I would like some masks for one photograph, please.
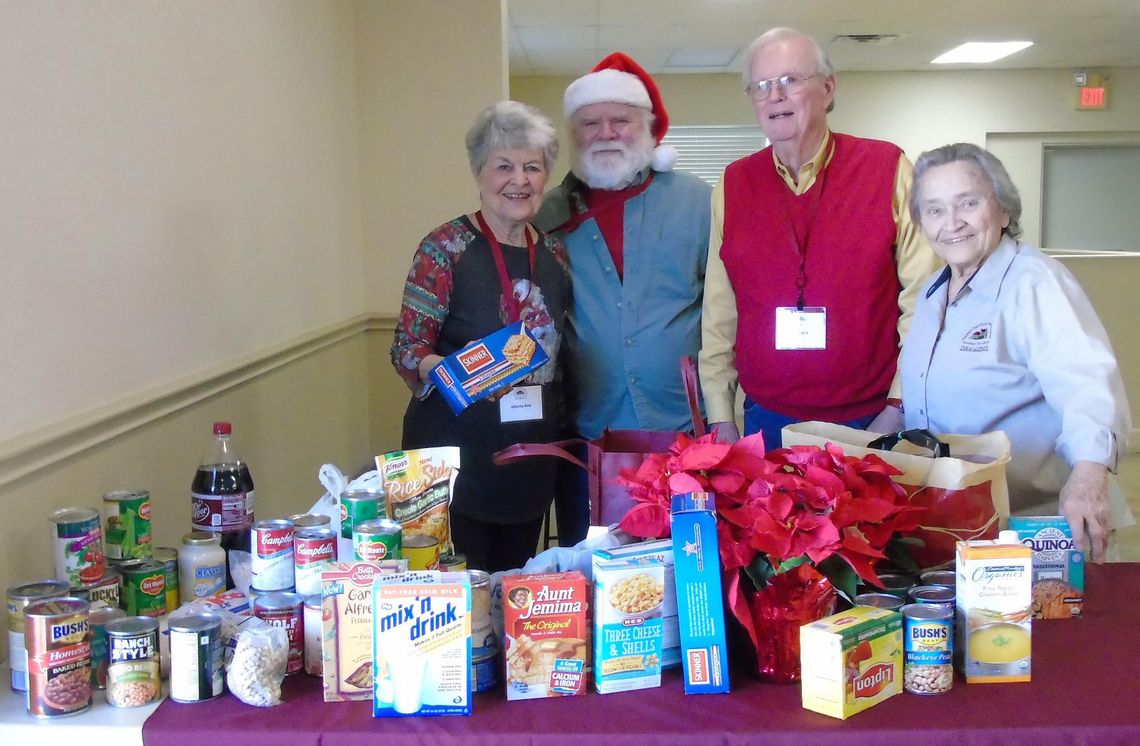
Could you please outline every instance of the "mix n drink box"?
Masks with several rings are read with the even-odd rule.
[[[662,620],[662,643],[661,666],[667,669],[681,665],[681,648],[675,578],[673,544],[671,539],[662,539],[636,543],[603,550],[595,550],[594,555],[604,559],[640,561],[652,559],[661,562],[664,566],[664,596],[660,616]]]
[[[671,509],[671,532],[673,548],[676,602],[685,692],[691,694],[729,692],[728,668],[714,497],[710,492],[673,495]]]
[[[902,617],[898,612],[874,607],[855,607],[801,627],[800,636],[802,687],[802,704],[804,708],[839,719],[845,719],[901,692],[903,655]]]
[[[955,646],[967,683],[1023,682],[1031,679],[1032,574],[1033,570],[1032,550],[1018,541],[1016,531],[1004,530],[995,541],[982,540],[958,542],[956,552],[956,635]]]
[[[550,358],[521,321],[510,325],[475,342],[445,358],[430,373],[430,378],[456,415],[473,403],[522,379],[547,362]]]
[[[1016,531],[1021,542],[1033,551],[1033,616],[1039,619],[1064,619],[1081,617],[1084,589],[1084,554],[1076,548],[1068,522],[1061,516],[1028,517],[1010,516],[1009,529]]]
[[[575,695],[585,693],[591,619],[589,613],[587,580],[579,571],[565,573],[527,574],[504,577],[502,583],[504,622],[506,692],[509,700]]]
[[[415,715],[469,715],[471,692],[471,590],[468,573],[463,572],[420,571],[400,574],[376,576],[373,587],[374,669],[374,717],[395,717]]]
[[[663,606],[666,587],[665,566],[660,559],[652,556],[625,557],[615,558],[607,550],[596,550],[591,561],[594,587],[594,677],[596,690],[602,694],[660,686],[663,631]]]

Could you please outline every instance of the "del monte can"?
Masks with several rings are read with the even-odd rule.
[[[151,501],[149,492],[142,490],[115,490],[103,495],[103,511],[105,527],[104,536],[105,553],[108,559],[119,560],[148,558],[152,556],[151,532]]]
[[[128,615],[158,617],[165,615],[167,606],[166,591],[166,569],[163,563],[152,560],[139,560],[119,564],[118,569],[122,577],[123,583],[121,603]]]

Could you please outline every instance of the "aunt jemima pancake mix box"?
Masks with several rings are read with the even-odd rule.
[[[375,679],[373,717],[394,717],[414,715],[470,715],[471,686],[471,592],[468,574],[421,571],[376,577],[373,590],[374,604],[374,659]]]
[[[662,634],[663,630],[662,609],[666,589],[665,566],[659,558],[649,556],[613,558],[606,550],[595,550],[592,559],[592,571],[594,586],[594,670],[595,688],[601,694],[656,687],[661,684]]]
[[[502,583],[505,646],[505,667],[507,698],[511,700],[576,695],[586,692],[590,618],[588,604],[588,582],[580,572],[527,574],[504,577]]]
[[[901,614],[891,610],[869,607],[855,607],[801,627],[800,638],[802,686],[802,704],[804,708],[840,719],[845,719],[899,693],[902,686],[903,640]]]
[[[1032,594],[1034,619],[1066,619],[1080,617],[1082,612],[1084,583],[1084,554],[1076,548],[1069,525],[1064,516],[1026,517],[1010,516],[1009,529],[1016,531],[1021,543],[1033,550],[1033,581]]]
[[[518,381],[548,361],[549,357],[521,321],[510,325],[448,356],[430,372],[430,377],[455,414],[459,414],[474,402]]]

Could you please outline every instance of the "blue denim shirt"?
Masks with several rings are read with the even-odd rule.
[[[558,230],[572,215],[585,211],[582,182],[571,174],[546,196],[535,224],[562,239],[568,252],[574,295],[564,345],[568,419],[583,437],[596,438],[606,429],[688,430],[691,420],[678,365],[682,356],[697,356],[701,341],[701,310],[709,234],[711,186],[689,173],[655,173],[649,187],[625,203],[623,227],[624,284],[616,271],[608,248],[595,220],[589,218],[570,233]]]

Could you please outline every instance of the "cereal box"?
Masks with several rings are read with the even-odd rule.
[[[518,381],[547,362],[550,358],[521,321],[510,325],[475,342],[445,358],[430,373],[430,378],[455,414],[459,414],[474,402]]]
[[[901,692],[902,682],[903,642],[901,615],[895,611],[871,607],[857,607],[802,626],[800,632],[802,702],[803,708],[840,719],[845,719]]]
[[[696,492],[672,496],[671,532],[673,547],[676,600],[686,694],[724,693],[729,691],[724,615],[714,498],[711,493]]]
[[[594,591],[594,674],[596,690],[602,694],[660,686],[663,621],[661,617],[666,585],[664,563],[658,558],[647,556],[613,558],[608,551],[595,550],[592,560]]]
[[[370,700],[373,695],[373,616],[372,593],[374,579],[377,574],[401,572],[406,569],[406,560],[387,560],[381,563],[356,562],[334,564],[322,573],[322,677],[324,701]]]
[[[674,575],[674,553],[672,541],[668,539],[646,541],[595,552],[608,559],[628,559],[637,561],[652,558],[664,563],[664,598],[661,611],[662,627],[662,649],[661,666],[667,669],[681,665],[681,650],[675,580]]]
[[[509,700],[575,695],[586,692],[589,633],[588,583],[580,572],[527,574],[504,577],[502,582],[507,696]]]
[[[414,715],[469,715],[471,691],[471,605],[469,576],[464,572],[421,571],[412,573],[376,576],[373,588],[374,608],[374,717],[394,717]]]
[[[1039,619],[1064,619],[1080,617],[1083,604],[1084,574],[1084,554],[1076,548],[1068,522],[1061,516],[1029,517],[1010,516],[1009,528],[1016,531],[1021,542],[1033,551],[1033,616]]]
[[[980,540],[956,543],[956,648],[967,684],[1030,681],[1031,672],[1032,573],[1033,565],[1032,551],[1019,542],[1016,531],[1004,530],[995,541]]]

